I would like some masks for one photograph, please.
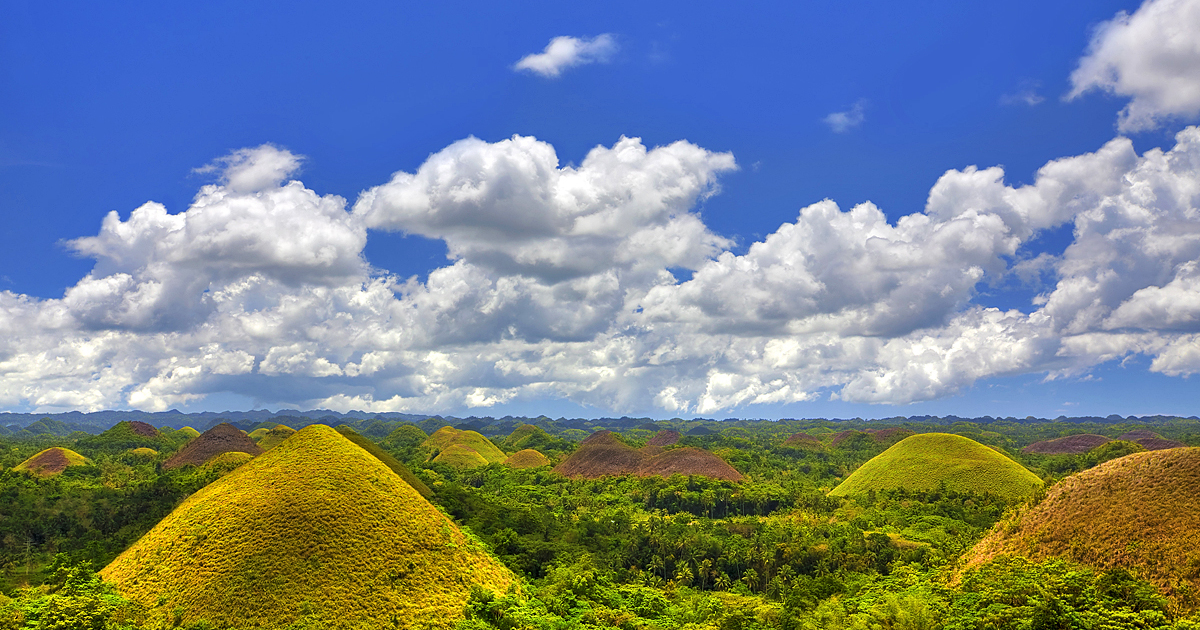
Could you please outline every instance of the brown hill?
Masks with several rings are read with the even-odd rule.
[[[188,442],[182,449],[163,464],[163,469],[170,469],[185,465],[201,466],[219,454],[230,452],[242,452],[255,456],[260,455],[265,451],[252,441],[246,433],[227,423],[221,423]]]
[[[659,432],[647,442],[647,446],[665,447],[678,443],[682,436],[679,431],[667,429]]]
[[[582,441],[579,449],[552,470],[569,477],[597,478],[609,475],[619,475],[628,474],[638,470],[645,458],[644,454],[624,443],[612,431],[597,431]]]
[[[1181,442],[1165,438],[1161,435],[1145,429],[1135,429],[1121,435],[1118,439],[1132,441],[1137,443],[1147,450],[1162,450],[1181,447],[1186,445]]]
[[[547,457],[540,452],[534,449],[525,449],[515,453],[507,458],[504,463],[507,466],[520,469],[541,467],[549,465],[551,462]]]
[[[1022,449],[1022,453],[1045,455],[1080,454],[1084,453],[1113,440],[1109,437],[1095,434],[1077,434],[1033,443]]]
[[[796,448],[819,448],[823,446],[818,439],[804,432],[800,432],[788,437],[783,443],[784,446]]]
[[[667,451],[645,460],[635,473],[639,477],[659,476],[668,477],[674,474],[706,476],[712,478],[733,481],[742,481],[744,476],[722,459],[710,452],[691,446]]]
[[[36,454],[14,467],[15,471],[28,473],[41,477],[50,477],[61,473],[71,466],[85,465],[89,462],[81,455],[71,450],[60,447],[52,447]]]
[[[737,481],[742,480],[743,476],[717,456],[704,450],[688,447],[661,452],[663,447],[649,446],[641,451],[634,449],[622,441],[615,433],[608,431],[597,431],[584,440],[578,450],[552,470],[566,476],[592,479],[610,475],[669,476],[673,474],[700,475]]]
[[[1001,555],[1022,555],[1037,560],[1055,555],[1102,570],[1124,567],[1157,586],[1178,611],[1200,610],[1200,510],[1200,448],[1179,448],[1131,454],[1070,476],[1051,488],[1043,502],[999,523],[965,558],[967,568]]]

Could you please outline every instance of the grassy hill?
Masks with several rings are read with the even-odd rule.
[[[263,428],[257,429],[249,435],[264,451],[273,448],[295,433],[296,430],[283,424],[278,424],[271,428]],[[254,436],[261,431],[260,438]]]
[[[426,484],[414,475],[408,467],[370,440],[358,433],[352,428],[346,425],[339,425],[336,429],[340,434],[375,457],[397,474],[420,494],[427,499],[432,498],[433,494]]]
[[[468,448],[475,451],[487,463],[501,463],[508,458],[506,454],[480,433],[470,430],[460,430],[449,427],[441,427],[421,444],[421,448],[429,455],[429,459],[434,459],[438,453],[444,452],[452,446],[458,446]],[[460,459],[460,455],[455,455],[453,459]],[[461,449],[456,449],[455,453],[461,453]]]
[[[524,449],[515,453],[506,459],[504,464],[511,467],[520,469],[529,468],[533,468],[550,465],[551,461],[544,455],[535,449]]]
[[[113,452],[130,450],[135,448],[146,447],[161,450],[166,446],[182,442],[184,438],[172,431],[170,436],[165,435],[150,424],[138,421],[122,421],[102,433],[79,440],[76,447],[89,453],[94,450],[100,450]]]
[[[1043,485],[1040,479],[1016,462],[995,450],[964,437],[942,433],[926,433],[911,436],[897,443],[856,470],[831,492],[831,496],[848,496],[864,494],[872,490],[894,489],[927,490],[938,489],[943,483],[948,490],[964,492],[989,493],[1012,499],[1030,496]]]
[[[482,455],[472,448],[459,444],[451,444],[441,451],[432,461],[436,463],[441,463],[460,470],[465,470],[485,466],[490,464]]]
[[[115,584],[123,594],[148,609],[150,615],[169,622],[177,614],[183,626],[205,620],[218,627],[283,628],[305,617],[318,617],[331,629],[450,627],[461,618],[472,584],[503,593],[514,583],[513,575],[378,459],[328,426],[311,424],[276,447],[195,493],[101,572],[105,579]]]
[[[1018,555],[1036,559],[1058,556],[1099,569],[1125,568],[1156,585],[1180,611],[1200,611],[1200,448],[1193,447],[1135,453],[1067,477],[1050,489],[1042,502],[999,524],[966,557],[966,566],[976,566],[1000,555]]]
[[[1069,454],[1081,454],[1108,443],[1112,438],[1096,434],[1078,434],[1036,442],[1021,449],[1023,453],[1048,455]]]
[[[32,474],[36,476],[45,477],[53,476],[61,473],[71,466],[81,466],[89,463],[86,458],[72,450],[60,447],[53,447],[44,450],[27,459],[16,466],[13,470]]]

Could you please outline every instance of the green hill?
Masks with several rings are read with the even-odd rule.
[[[79,440],[76,447],[82,449],[112,451],[126,451],[137,448],[145,447],[161,450],[173,442],[182,441],[182,438],[170,439],[153,426],[139,421],[122,421],[102,433]]]
[[[199,437],[200,433],[198,430],[190,426],[185,426],[175,431],[176,434],[182,436],[186,439],[191,439],[197,437]]]
[[[433,494],[426,484],[414,475],[408,467],[370,440],[355,431],[347,425],[339,425],[336,429],[340,434],[378,459],[403,479],[426,499],[431,499]]]
[[[269,450],[280,444],[288,437],[289,437],[297,431],[283,424],[278,424],[274,427],[269,429],[265,428],[256,429],[249,436],[264,450]],[[256,438],[254,435],[262,431],[261,437]]]
[[[942,433],[925,433],[911,436],[897,443],[856,470],[831,492],[831,496],[848,496],[886,489],[933,490],[944,484],[947,490],[963,492],[990,493],[1012,499],[1030,496],[1043,485],[1040,479],[1016,462],[988,447],[964,437]]]
[[[504,593],[514,584],[514,576],[378,459],[328,426],[311,424],[276,447],[196,492],[100,573],[160,623],[188,626],[204,620],[216,627],[282,629],[304,617],[319,617],[329,629],[451,627],[461,616],[473,585]]]
[[[1051,488],[1043,502],[1001,522],[965,556],[965,567],[975,566],[1001,555],[1021,555],[1037,560],[1057,556],[1102,570],[1121,568],[1129,570],[1157,586],[1179,611],[1200,611],[1200,447],[1134,453],[1067,477]]]
[[[547,466],[552,463],[545,455],[534,449],[522,449],[506,459],[504,464],[510,467],[520,469]]]
[[[472,448],[459,444],[451,444],[439,453],[432,461],[435,463],[442,463],[461,470],[476,468],[488,465],[489,463],[484,457]]]
[[[484,436],[476,431],[466,430],[458,430],[451,427],[442,427],[429,437],[420,447],[429,455],[429,459],[433,459],[439,453],[454,445],[465,447],[473,450],[483,458],[486,463],[502,463],[508,456]]]

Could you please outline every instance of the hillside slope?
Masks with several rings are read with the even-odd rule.
[[[911,436],[897,443],[856,470],[831,492],[831,496],[849,496],[887,489],[934,490],[944,485],[949,490],[962,492],[991,493],[1011,499],[1029,496],[1044,484],[1038,477],[1004,455],[975,441],[957,435],[941,433],[926,433]]]
[[[1200,448],[1182,448],[1130,454],[1065,478],[1049,490],[1045,500],[1009,521],[1002,521],[965,558],[966,566],[974,566],[1000,555],[1021,555],[1036,559],[1059,556],[1100,569],[1128,568],[1157,586],[1180,610],[1200,610]]]
[[[383,463],[326,425],[310,425],[276,447],[198,491],[102,571],[102,576],[156,617],[169,620],[178,606],[183,626],[203,618],[218,627],[283,628],[307,614],[318,615],[330,629],[449,627],[460,618],[472,584],[505,593],[515,578]]]

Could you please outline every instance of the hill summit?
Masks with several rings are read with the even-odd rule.
[[[942,433],[924,433],[910,436],[897,443],[861,466],[829,493],[833,496],[847,496],[888,489],[933,490],[945,485],[948,490],[963,492],[990,493],[1011,499],[1030,496],[1044,484],[1038,477],[1004,455],[984,445],[962,436]]]
[[[203,619],[218,627],[283,628],[307,615],[318,616],[330,629],[450,627],[460,617],[473,585],[504,593],[514,582],[514,576],[378,459],[328,426],[311,424],[272,449],[195,493],[100,573],[124,594],[168,622],[178,607],[183,625]]]
[[[1200,611],[1200,489],[1200,447],[1134,453],[1067,477],[1051,488],[1041,503],[998,525],[965,556],[967,567],[979,564],[999,555],[1023,555],[1037,560],[1057,555],[1101,570],[1127,568],[1158,587],[1179,610]]]
[[[691,447],[661,451],[661,447],[651,447],[640,451],[627,444],[615,432],[600,430],[581,441],[579,449],[552,470],[566,476],[593,479],[611,475],[633,474],[641,477],[658,476],[666,477],[674,474],[707,476],[712,478],[733,481],[743,481],[743,475],[719,457],[708,451]]]
[[[222,453],[241,452],[254,456],[261,455],[264,451],[243,431],[227,423],[221,423],[206,431],[198,437],[191,440],[177,453],[165,461],[162,467],[169,469],[189,464],[199,466]]]
[[[427,453],[429,460],[446,463],[457,468],[471,468],[494,463],[503,463],[508,456],[482,434],[472,430],[462,430],[451,427],[441,427],[421,444],[421,449]]]

